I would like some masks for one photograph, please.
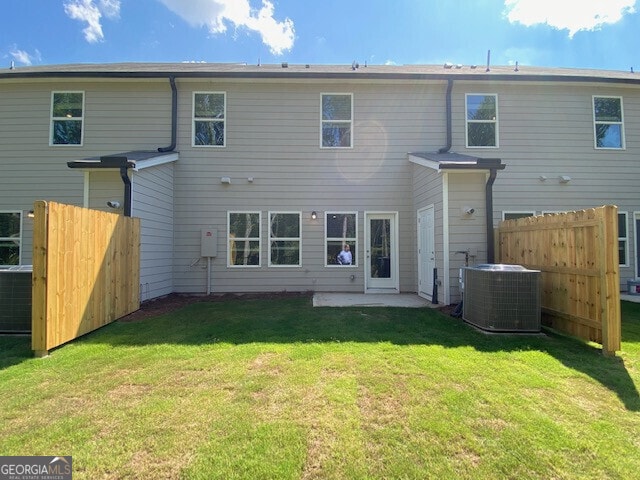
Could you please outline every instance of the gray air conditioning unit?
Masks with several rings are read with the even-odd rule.
[[[463,268],[463,280],[464,290],[462,319],[483,330],[495,332],[541,332],[540,279],[541,273],[537,270],[531,270],[519,265],[491,264],[483,264],[475,266]]]
[[[26,333],[31,332],[32,286],[32,266],[15,266],[7,269],[0,269],[0,333]]]

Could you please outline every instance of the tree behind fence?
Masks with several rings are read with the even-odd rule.
[[[138,309],[140,305],[139,299],[140,277],[140,224],[139,219],[52,202],[37,201],[35,205],[34,230],[32,330],[32,347],[37,355],[46,355],[49,350],[111,322]]]
[[[606,206],[587,210],[509,220],[501,223],[496,238],[499,252],[498,256],[500,263],[517,264],[542,271],[541,299],[543,324],[582,339],[602,344],[604,354],[611,354],[620,349],[621,333],[619,269],[618,252],[618,215],[616,206]]]

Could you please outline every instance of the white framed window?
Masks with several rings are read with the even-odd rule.
[[[261,212],[251,211],[229,211],[227,225],[227,267],[261,267]]]
[[[510,220],[528,217],[537,215],[535,211],[503,211],[502,214],[502,220]]]
[[[465,94],[466,130],[466,148],[498,148],[499,144],[498,139],[498,99],[497,94]]]
[[[226,147],[226,92],[193,92],[193,107],[192,146],[197,147]]]
[[[21,254],[22,212],[18,211],[0,211],[0,266],[9,266],[21,264]]]
[[[358,239],[357,234],[358,216],[357,212],[325,212],[325,267],[344,266],[357,266],[358,250]],[[349,263],[349,255],[351,258]]]
[[[628,216],[627,212],[618,212],[618,241],[619,263],[620,266],[628,266]]]
[[[320,144],[321,148],[353,148],[353,94],[349,93],[321,93],[321,127]]]
[[[623,115],[623,108],[622,97],[614,96],[593,96],[594,139],[595,149],[624,149],[625,145]]]
[[[57,146],[61,145],[68,146],[82,146],[83,142],[84,104],[84,91],[53,91],[51,97],[51,112],[50,135],[49,141],[50,146]]]
[[[282,267],[301,266],[301,212],[269,212],[269,267]]]

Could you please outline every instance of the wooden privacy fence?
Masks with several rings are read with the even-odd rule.
[[[51,202],[37,201],[34,210],[33,281],[32,308],[32,347],[36,355],[43,356],[51,349],[96,329],[139,309],[140,221],[136,219],[114,214]]]
[[[541,299],[543,324],[577,337],[602,344],[604,354],[613,354],[620,349],[621,333],[619,269],[618,250],[618,214],[615,205],[579,211],[509,220],[501,223],[496,238],[499,262],[522,265],[542,272]]]

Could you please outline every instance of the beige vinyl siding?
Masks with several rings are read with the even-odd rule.
[[[202,267],[204,259],[192,266],[199,257],[199,230],[209,224],[217,229],[219,239],[225,237],[227,210],[261,211],[263,215],[262,267],[248,270],[226,268],[226,242],[219,240],[219,256],[213,260],[212,287],[214,292],[285,290],[364,291],[364,211],[399,211],[400,287],[402,291],[416,291],[415,214],[411,189],[411,168],[406,156],[409,150],[423,149],[425,144],[441,146],[444,136],[444,83],[399,88],[395,85],[374,86],[356,83],[290,84],[203,83],[179,81],[179,125],[189,124],[191,112],[191,92],[209,89],[227,92],[227,143],[224,149],[207,150],[191,148],[190,131],[179,128],[180,165],[176,170],[176,218],[180,225],[176,230],[175,283],[177,292],[203,292],[206,287],[206,273]],[[324,267],[324,215],[326,211],[358,211],[358,237],[361,243],[358,253],[358,267],[345,271]],[[268,249],[267,211],[302,210],[302,269],[268,268]],[[320,93],[328,91],[353,93],[354,145],[352,149],[320,149]],[[230,186],[219,183],[222,176],[231,177]],[[310,213],[318,211],[318,219],[311,222]]]
[[[501,146],[490,155],[503,159],[508,168],[498,173],[494,190],[496,220],[501,210],[558,210],[577,209],[609,203],[613,200],[637,201],[636,188],[640,167],[637,157],[631,150],[596,150],[593,146],[593,128],[592,95],[620,95],[625,99],[625,132],[629,147],[638,140],[637,130],[640,126],[640,92],[631,89],[581,85],[518,85],[497,86],[494,90],[500,95],[500,114]],[[454,112],[454,148],[465,139],[460,135],[456,135],[456,125],[462,125]],[[567,184],[559,184],[559,175],[569,175],[572,180]],[[466,149],[469,153],[481,155],[477,150]],[[540,175],[547,176],[547,181],[540,181]]]
[[[485,222],[486,214],[485,191],[487,173],[483,172],[468,173],[448,173],[449,191],[449,239],[450,249],[449,290],[451,303],[456,303],[460,300],[459,269],[464,266],[465,255],[455,253],[469,250],[469,264],[486,263],[487,259],[486,230]],[[463,212],[468,207],[474,208],[474,213],[470,215]]]
[[[174,164],[168,163],[133,172],[132,183],[132,216],[141,218],[141,300],[143,301],[173,292],[173,271],[174,227],[173,204],[174,197],[173,190]]]
[[[93,170],[88,172],[89,178],[89,199],[88,208],[99,210],[111,213],[117,213],[122,214],[124,205],[124,184],[120,176],[119,171],[113,170]],[[114,209],[107,206],[107,201],[116,201],[120,203],[121,209]],[[80,170],[70,173],[77,174],[83,174]]]
[[[436,252],[444,252],[442,201],[438,174],[408,162],[406,154],[412,151],[435,151],[446,143],[445,81],[276,80],[240,79],[229,81],[178,78],[178,146],[180,161],[174,165],[174,237],[172,269],[175,292],[204,292],[206,288],[206,262],[200,258],[200,229],[214,227],[218,234],[218,255],[213,261],[211,280],[213,292],[283,290],[364,291],[364,211],[398,211],[401,292],[417,290],[416,209],[431,203],[435,204]],[[564,211],[615,203],[624,212],[640,212],[638,148],[640,144],[640,87],[627,85],[550,82],[478,82],[455,80],[452,94],[453,152],[501,159],[507,169],[498,172],[494,187],[494,222],[497,226],[502,211]],[[167,79],[59,80],[0,81],[0,153],[3,171],[0,205],[1,210],[30,210],[37,199],[83,205],[83,172],[68,169],[68,161],[134,150],[151,150],[170,144],[171,120],[171,90]],[[465,248],[472,237],[480,262],[486,259],[484,219],[484,174],[466,179],[449,173],[450,252]],[[228,210],[262,211],[262,267],[249,271],[226,268],[226,219]],[[268,268],[267,211],[302,210],[302,267],[297,269]],[[324,215],[326,211],[358,211],[358,267],[345,272],[324,266]],[[193,91],[226,91],[226,146],[215,150],[191,147]],[[49,146],[51,91],[85,91],[83,146]],[[465,149],[465,93],[498,94],[499,149]],[[320,149],[320,93],[341,92],[353,94],[353,149]],[[620,96],[623,102],[625,150],[598,150],[594,148],[593,96]],[[622,286],[635,275],[635,228],[628,229],[629,267],[620,268]],[[103,193],[95,192],[95,205],[102,209],[111,188],[122,195],[122,183],[117,174]],[[31,223],[24,215],[23,263],[31,263]],[[465,258],[451,254],[450,259],[450,292],[454,300],[458,266]],[[479,195],[473,221],[457,219],[461,206]],[[163,279],[168,274],[154,257],[150,269]],[[559,175],[571,176],[570,183],[559,184]],[[230,186],[219,183],[222,176],[231,178]],[[169,226],[163,226],[161,238],[167,238]],[[148,184],[163,184],[159,177]],[[315,209],[318,220],[309,219]],[[157,292],[170,287],[164,282]],[[148,199],[157,194],[148,189]]]
[[[0,209],[17,209],[25,211],[32,209],[35,200],[46,200],[82,206],[84,197],[84,172],[69,169],[66,162],[92,157],[139,149],[151,149],[168,144],[170,139],[171,91],[167,80],[149,81],[93,81],[69,79],[65,81],[23,81],[19,83],[0,82],[0,130],[2,149],[1,158],[3,177],[0,193]],[[83,146],[49,146],[51,114],[51,91],[85,91]],[[23,264],[31,263],[32,227],[25,220]]]
[[[416,164],[412,164],[412,171],[414,199],[414,210],[417,211],[430,205],[434,205],[434,221],[435,259],[438,272],[444,272],[444,247],[443,224],[443,176],[439,171]],[[416,268],[416,285],[418,272]],[[416,263],[418,255],[416,250]],[[416,227],[416,239],[417,237],[417,225]]]
[[[32,210],[35,200],[51,200],[78,205],[82,205],[83,197],[83,179],[82,175],[72,171],[66,166],[68,147],[49,147],[49,127],[51,116],[51,91],[55,88],[45,84],[10,84],[0,83],[0,163],[2,170],[0,185],[0,210],[19,210],[23,211],[21,255],[22,264],[32,264],[33,220],[27,217],[27,211]],[[74,153],[83,149],[76,146]]]
[[[640,163],[637,158],[640,144],[640,90],[636,87],[615,86],[602,84],[552,83],[539,84],[525,83],[498,84],[493,82],[491,90],[484,83],[456,82],[453,92],[453,150],[481,156],[501,158],[508,167],[498,173],[494,187],[494,219],[496,226],[502,210],[564,211],[576,210],[610,204],[618,205],[620,211],[634,211],[640,207],[638,188],[640,181]],[[480,89],[499,94],[500,136],[500,148],[492,151],[490,155],[477,149],[464,149],[464,92]],[[593,96],[622,96],[624,107],[624,124],[625,150],[594,149]],[[626,280],[635,276],[635,240],[629,231],[630,266],[620,268],[621,288],[626,288]],[[561,174],[571,177],[570,183],[560,184],[558,178]],[[541,175],[548,177],[544,182],[539,179]]]

